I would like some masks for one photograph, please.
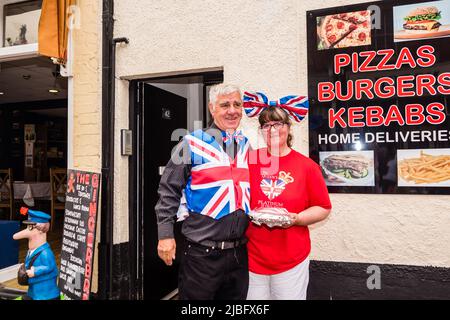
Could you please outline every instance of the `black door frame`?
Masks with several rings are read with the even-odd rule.
[[[129,231],[130,285],[130,298],[140,300],[144,298],[144,252],[145,248],[144,239],[144,226],[143,187],[144,167],[141,160],[144,143],[142,132],[142,128],[144,128],[143,117],[143,89],[144,83],[153,80],[169,79],[202,76],[204,87],[203,94],[204,110],[203,125],[206,126],[206,86],[223,82],[223,69],[218,69],[213,71],[197,73],[186,73],[169,76],[138,79],[129,81],[129,128],[133,134],[133,154],[129,158]]]

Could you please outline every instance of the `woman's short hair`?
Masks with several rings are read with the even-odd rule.
[[[213,106],[216,102],[219,95],[225,95],[230,94],[236,92],[238,92],[240,96],[242,96],[240,88],[236,85],[230,84],[226,84],[223,83],[212,86],[209,92],[209,102],[213,104]]]
[[[263,110],[260,114],[258,119],[261,127],[266,123],[273,121],[278,121],[287,124],[290,130],[292,123],[288,113],[279,107],[273,106],[269,106],[269,107]],[[292,147],[293,135],[289,132],[287,140],[287,143],[288,147]]]

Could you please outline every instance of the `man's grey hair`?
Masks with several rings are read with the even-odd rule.
[[[240,88],[236,85],[230,84],[225,84],[224,83],[215,85],[210,89],[209,94],[209,102],[213,104],[213,106],[216,102],[219,95],[225,95],[230,94],[236,92],[238,92],[240,96],[242,96]]]

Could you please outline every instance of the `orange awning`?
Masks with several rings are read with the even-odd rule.
[[[66,60],[67,56],[68,23],[69,17],[68,9],[71,5],[75,4],[76,0],[43,0],[40,20],[39,24],[38,43],[38,52],[42,55],[59,59],[63,64]]]

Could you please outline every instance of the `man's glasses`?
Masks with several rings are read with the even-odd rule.
[[[261,128],[263,131],[267,131],[271,130],[272,126],[275,130],[279,130],[286,124],[282,122],[276,122],[274,123],[265,123],[265,124],[261,126]]]

